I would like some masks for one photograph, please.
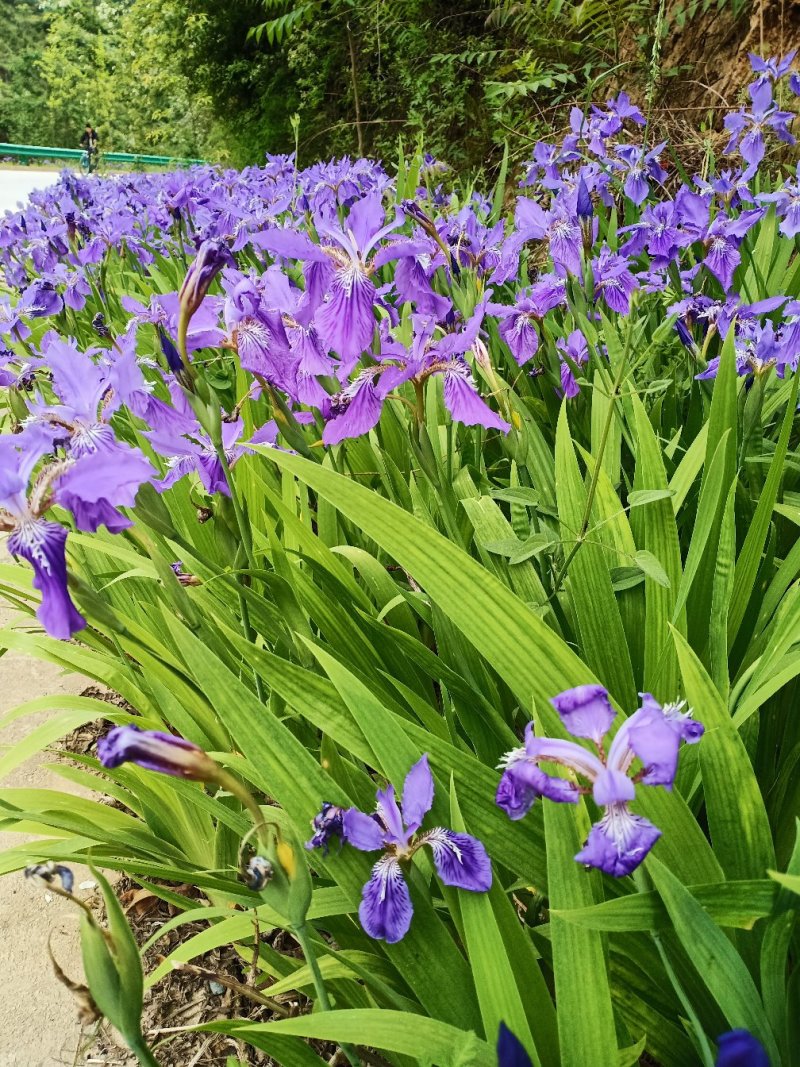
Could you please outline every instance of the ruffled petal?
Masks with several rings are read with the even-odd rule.
[[[420,841],[431,847],[434,861],[439,876],[444,884],[475,892],[485,892],[491,887],[492,879],[491,863],[482,843],[470,835],[456,832],[442,828],[436,828],[423,835]]]
[[[362,851],[375,851],[384,847],[384,833],[381,827],[375,819],[355,808],[347,809],[342,817],[343,835],[345,841]]]
[[[401,806],[403,818],[409,833],[416,831],[421,824],[425,816],[432,806],[434,793],[434,784],[432,775],[429,767],[427,753],[409,770],[404,783]]]
[[[539,346],[539,337],[531,316],[525,313],[513,313],[501,322],[499,326],[499,332],[508,346],[516,362],[521,366],[535,356]]]
[[[614,877],[622,877],[628,875],[639,866],[661,835],[661,831],[646,819],[630,812],[626,803],[611,805],[601,820],[592,827],[585,846],[575,857],[576,861],[597,868]]]
[[[393,857],[388,855],[381,858],[372,869],[372,875],[364,887],[359,912],[359,918],[366,933],[372,938],[392,943],[400,941],[408,931],[412,919],[413,909],[408,888],[405,882],[399,862]]]
[[[514,821],[523,817],[530,809],[537,798],[542,797],[561,803],[577,803],[580,797],[580,792],[575,784],[567,779],[549,775],[542,771],[532,759],[521,758],[507,766],[498,785],[495,802]]]
[[[616,714],[610,704],[607,691],[603,686],[590,684],[575,687],[565,691],[553,698],[551,702],[559,714],[567,730],[576,737],[590,738],[599,744],[611,726]]]
[[[336,272],[331,288],[329,299],[318,309],[314,322],[327,347],[337,352],[348,367],[348,372],[371,343],[375,327],[374,306],[376,295],[375,286],[360,267],[353,266]]]
[[[9,536],[7,546],[9,552],[30,561],[34,571],[33,586],[42,592],[42,603],[36,614],[49,636],[68,641],[72,634],[84,628],[87,623],[74,606],[68,592],[65,547],[68,532],[59,524],[39,519],[22,522]]]
[[[480,396],[474,386],[471,375],[467,367],[453,361],[444,375],[444,398],[445,404],[453,419],[466,425],[481,425],[487,428],[495,428],[506,434],[512,427],[491,409]]]
[[[328,445],[336,444],[347,438],[357,437],[369,432],[380,421],[383,399],[376,388],[374,377],[370,372],[363,372],[337,399],[334,417],[327,423],[323,432],[323,444]]]

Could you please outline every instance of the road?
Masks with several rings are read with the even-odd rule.
[[[24,203],[32,190],[45,188],[55,182],[58,177],[58,172],[35,169],[20,169],[18,170],[0,170],[0,215],[7,210],[16,210],[20,202]]]
[[[63,971],[74,981],[83,982],[77,909],[66,901],[39,888],[18,872],[0,876],[0,971],[5,977],[0,1005],[0,1067],[52,1067],[77,1063],[80,1032],[73,997],[55,978],[48,955],[48,942]],[[59,694],[78,695],[89,681],[73,674],[64,674],[57,666],[10,651],[0,658],[0,720],[19,704],[45,695],[52,699],[52,710],[2,723],[0,731],[0,756],[6,756],[13,744],[22,742],[30,731],[59,709]],[[42,753],[18,765],[0,784],[2,788],[55,789],[87,795],[83,791],[48,768],[55,761],[51,754]],[[18,844],[22,839],[18,833],[0,831],[0,851]],[[16,614],[0,601],[0,627],[12,622]],[[89,877],[84,868],[76,868],[76,882]],[[0,543],[0,563],[9,561]]]

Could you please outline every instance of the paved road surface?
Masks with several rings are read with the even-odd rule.
[[[58,177],[58,172],[35,169],[28,170],[0,170],[0,214],[7,210],[16,210],[19,202],[25,202],[32,190],[45,188],[54,183]]]
[[[76,909],[70,903],[31,884],[20,872],[0,877],[0,972],[3,976],[3,991],[0,1000],[0,1067],[58,1067],[75,1064],[80,1031],[71,994],[55,979],[47,953],[47,944],[52,935],[52,952],[72,980],[83,982]],[[23,702],[44,695],[53,696],[53,710],[58,710],[58,694],[78,694],[87,682],[75,674],[64,674],[55,666],[11,651],[0,657],[0,717]],[[54,761],[45,753],[24,762],[2,781],[2,787],[54,789],[77,793],[81,790],[43,766]],[[0,755],[48,717],[48,711],[16,720],[0,728]],[[21,842],[20,834],[0,832],[0,851]],[[11,622],[15,615],[0,601],[0,627]],[[84,868],[77,868],[76,882],[89,877]],[[0,543],[0,562],[9,561]]]

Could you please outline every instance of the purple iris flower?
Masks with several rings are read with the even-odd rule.
[[[438,827],[419,833],[423,820],[433,803],[434,785],[427,755],[423,755],[406,776],[400,805],[396,800],[393,785],[376,792],[377,805],[375,813],[367,814],[355,808],[348,808],[342,816],[343,840],[363,852],[383,852],[364,887],[359,915],[363,928],[370,937],[395,943],[404,937],[410,926],[413,910],[410,894],[403,875],[401,863],[408,862],[422,846],[430,846],[438,875],[444,884],[475,892],[487,892],[492,884],[491,863],[482,843],[470,835]]]
[[[562,146],[555,145],[540,141],[534,145],[531,162],[527,166],[526,174],[520,184],[521,188],[539,185],[545,188],[556,190],[561,188],[563,183],[561,168],[566,164],[579,161],[582,155],[565,142]]]
[[[629,121],[640,126],[646,125],[646,120],[639,107],[632,103],[626,91],[620,91],[616,97],[609,98],[606,102],[607,110],[607,136],[615,134],[621,129],[624,122]],[[595,109],[599,114],[601,109]]]
[[[409,380],[421,388],[430,376],[442,375],[444,403],[454,421],[498,429],[504,433],[510,432],[510,425],[488,406],[477,390],[470,366],[464,357],[465,353],[476,346],[480,326],[488,301],[488,294],[461,330],[435,339],[438,324],[419,315],[412,318],[414,333],[411,350],[398,341],[388,340],[383,344],[380,365],[364,369],[340,394],[330,398],[326,414],[327,420],[322,441],[328,446],[348,438],[360,436],[373,428],[379,422],[384,400],[395,389]]]
[[[659,157],[668,142],[663,142],[647,152],[638,145],[618,145],[615,152],[622,162],[626,175],[624,185],[624,194],[638,206],[646,199],[650,191],[648,179],[662,185],[668,174],[659,164]]]
[[[328,446],[335,445],[346,439],[361,436],[375,427],[380,420],[384,398],[384,394],[377,387],[376,379],[382,369],[374,367],[365,369],[351,381],[345,389],[331,397],[326,407],[327,420],[323,435],[323,443]]]
[[[167,473],[156,486],[160,493],[165,491],[186,475],[196,473],[207,493],[212,495],[218,492],[229,497],[230,491],[224,469],[211,439],[196,423],[188,428],[179,420],[174,431],[167,428],[145,434],[156,452],[167,458]],[[222,443],[229,466],[233,466],[246,450],[239,444],[243,431],[243,421],[240,417],[235,422],[222,422]]]
[[[797,348],[791,344],[788,331],[786,335],[769,320],[762,324],[752,319],[746,318],[735,323],[735,340],[734,344],[738,376],[747,378],[765,375],[775,366],[779,377],[784,377],[787,368],[796,369],[799,355]],[[715,378],[719,368],[719,357],[710,361],[706,370],[695,376],[699,379]]]
[[[764,132],[767,128],[771,128],[781,140],[789,144],[795,144],[795,139],[788,129],[788,124],[795,117],[792,112],[780,111],[773,103],[771,82],[767,79],[757,81],[748,87],[751,100],[751,110],[744,109],[726,116],[724,122],[725,127],[731,135],[725,151],[731,153],[738,150],[751,169],[757,168],[765,154]]]
[[[118,507],[134,507],[137,494],[142,485],[153,481],[157,472],[139,449],[123,444],[117,444],[112,448],[86,454],[68,465],[55,484],[54,500],[72,512],[77,528],[82,531],[94,532],[103,524],[113,534],[133,525],[132,520],[120,513]]]
[[[760,202],[774,203],[777,215],[781,220],[779,228],[781,233],[788,238],[794,238],[800,231],[800,163],[798,163],[794,179],[787,179],[781,188],[772,193],[759,194],[756,199]]]
[[[721,213],[716,216],[707,230],[705,237],[706,253],[704,265],[719,281],[726,293],[731,288],[735,271],[741,261],[740,246],[745,234],[764,216],[763,208],[744,212],[737,218],[730,218]]]
[[[695,176],[693,180],[694,184],[701,192],[714,194],[725,208],[738,207],[746,203],[751,204],[756,202],[748,184],[752,176],[749,169],[736,168],[736,170],[730,169],[724,169],[714,176],[705,179],[700,176]]]
[[[759,324],[762,316],[773,312],[785,305],[788,298],[784,295],[778,295],[751,303],[744,303],[739,295],[733,294],[723,302],[710,302],[697,311],[697,318],[702,323],[715,323],[721,337],[725,338],[731,326],[735,324],[738,330],[744,335],[751,336],[749,331]]]
[[[28,390],[32,388],[35,382],[35,375],[37,370],[44,366],[44,361],[34,357],[30,359],[23,360],[15,353],[4,349],[0,354],[0,386]]]
[[[128,328],[135,333],[139,325],[146,323],[161,327],[171,339],[177,336],[179,312],[179,297],[177,292],[162,294],[152,294],[147,307],[135,298],[124,296],[120,300],[123,308],[132,314],[133,318],[129,321]],[[218,296],[206,296],[194,313],[189,324],[186,341],[189,353],[205,347],[216,347],[224,341],[225,333],[219,326],[219,318],[222,302]]]
[[[91,288],[83,270],[79,269],[69,270],[66,264],[59,262],[51,272],[51,277],[64,285],[63,298],[65,305],[74,311],[81,311],[85,306],[87,297],[91,295]]]
[[[721,1035],[717,1038],[718,1052],[714,1067],[770,1067],[769,1058],[761,1042],[748,1031],[744,1029],[735,1029]]]
[[[142,730],[133,724],[114,728],[96,744],[99,762],[107,769],[113,769],[126,762],[132,762],[145,769],[190,780],[207,781],[214,778],[218,767],[202,748],[181,737],[160,731]]]
[[[326,268],[322,280],[328,295],[316,312],[315,325],[324,343],[341,357],[347,375],[371,343],[375,327],[374,307],[377,299],[377,291],[371,276],[379,265],[405,254],[413,254],[413,249],[400,242],[388,246],[372,259],[368,258],[383,238],[403,224],[402,215],[386,225],[381,193],[377,191],[354,202],[344,226],[332,221],[317,220],[318,233],[328,243],[318,246],[299,231],[274,229],[254,236],[254,241],[275,254],[323,264]]]
[[[664,201],[654,205],[646,205],[638,222],[620,229],[620,233],[628,232],[632,234],[619,251],[625,256],[637,256],[646,248],[654,266],[666,265],[675,258],[680,248],[686,245],[690,238],[680,230],[681,217],[673,201]]]
[[[571,146],[577,148],[583,140],[588,151],[597,156],[604,157],[606,153],[605,135],[600,131],[604,123],[602,116],[591,113],[587,115],[581,107],[573,106],[570,112],[570,120],[571,134],[568,139]]]
[[[617,97],[608,100],[606,110],[593,104],[588,117],[579,107],[573,107],[570,114],[570,123],[572,131],[572,137],[568,139],[571,145],[576,148],[580,140],[584,140],[590,152],[602,158],[606,158],[606,140],[615,136],[622,131],[626,119],[638,125],[645,125],[645,120],[639,108],[632,104],[627,93],[621,91]]]
[[[21,317],[23,310],[18,303],[15,307],[11,305],[9,297],[4,294],[0,294],[0,335],[11,335],[12,340],[25,340],[30,336],[31,330]]]
[[[752,69],[758,76],[756,84],[773,81],[778,81],[789,72],[797,52],[796,48],[783,57],[774,56],[767,59],[758,56],[752,52],[748,54]]]
[[[51,447],[49,436],[39,427],[29,426],[21,434],[0,436],[0,530],[8,531],[7,548],[11,554],[26,559],[34,569],[33,586],[41,592],[42,599],[36,615],[49,635],[66,641],[86,625],[85,620],[75,608],[68,593],[65,547],[68,532],[61,525],[43,518],[50,504],[50,494],[53,478],[63,466],[57,465],[40,474],[29,498],[28,485],[34,468]]]
[[[19,315],[32,318],[49,317],[57,314],[63,309],[64,303],[51,281],[37,280],[25,289],[22,294],[16,310]]]
[[[432,252],[424,252],[417,255],[404,257],[398,260],[394,276],[394,284],[401,301],[413,303],[417,311],[441,321],[450,309],[451,303],[449,299],[435,292],[430,281],[436,269]]]
[[[110,422],[112,416],[127,399],[112,366],[96,363],[91,352],[79,352],[72,343],[63,341],[51,332],[43,340],[42,344],[45,361],[52,374],[52,385],[60,403],[49,403],[41,396],[30,406],[36,422],[50,431],[52,441],[63,442],[71,459],[105,450],[113,451],[119,464],[129,463],[132,471],[138,461],[146,462],[138,449],[118,442]]]
[[[629,265],[625,256],[612,252],[605,244],[597,257],[593,259],[592,264],[596,299],[601,297],[609,309],[625,315],[630,312],[630,297],[638,287],[637,281],[629,269]]]
[[[558,274],[579,274],[581,267],[582,233],[576,212],[565,196],[556,196],[549,211],[530,198],[518,198],[515,214],[515,233],[506,243],[512,253],[517,255],[523,244],[531,240],[547,240],[550,254]]]
[[[568,731],[577,737],[592,740],[598,754],[574,742],[534,736],[532,723],[526,727],[525,745],[507,754],[496,797],[497,804],[514,820],[524,817],[539,796],[561,803],[577,803],[581,795],[589,793],[605,813],[591,829],[587,842],[574,859],[617,877],[628,875],[640,865],[662,832],[650,822],[630,811],[629,804],[635,797],[635,784],[673,786],[681,740],[692,744],[700,740],[705,728],[683,710],[683,704],[661,705],[648,693],[642,694],[642,706],[620,726],[606,754],[603,740],[616,716],[604,687],[592,683],[567,690],[551,700]],[[586,787],[571,779],[557,777],[542,771],[540,763],[558,763],[589,783]],[[628,774],[634,761],[638,759],[642,768],[632,777]]]
[[[539,345],[539,336],[535,324],[543,319],[549,311],[566,304],[566,287],[563,279],[553,274],[540,277],[534,285],[520,292],[513,307],[497,304],[489,304],[486,309],[500,319],[499,331],[517,363],[522,366],[536,355]]]
[[[290,345],[280,313],[263,307],[262,298],[252,279],[243,278],[232,290],[225,302],[225,322],[231,337],[231,344],[237,352],[242,367],[249,372],[259,376],[285,390],[290,389],[292,356]]]

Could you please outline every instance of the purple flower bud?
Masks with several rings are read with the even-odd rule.
[[[581,175],[579,181],[577,189],[576,209],[578,217],[582,223],[590,220],[594,215],[591,197],[583,175]]]
[[[196,258],[190,266],[179,294],[181,308],[186,307],[190,317],[199,306],[206,294],[215,276],[226,266],[235,266],[235,261],[227,243],[221,239],[205,240],[200,246]]]
[[[172,373],[177,374],[183,370],[183,364],[179,353],[176,347],[160,326],[157,329],[162,352],[166,360],[169,369]]]
[[[718,1054],[716,1061],[716,1067],[769,1067],[769,1059],[761,1042],[748,1031],[744,1029],[735,1029],[721,1035],[717,1038]]]
[[[682,319],[678,319],[675,323],[675,329],[683,345],[691,352],[696,352],[696,346],[692,335],[688,327]]]
[[[98,758],[105,768],[112,769],[126,762],[132,762],[145,769],[191,780],[202,781],[215,780],[219,770],[218,765],[198,746],[183,738],[158,731],[144,731],[133,725],[114,728],[97,743]]]

